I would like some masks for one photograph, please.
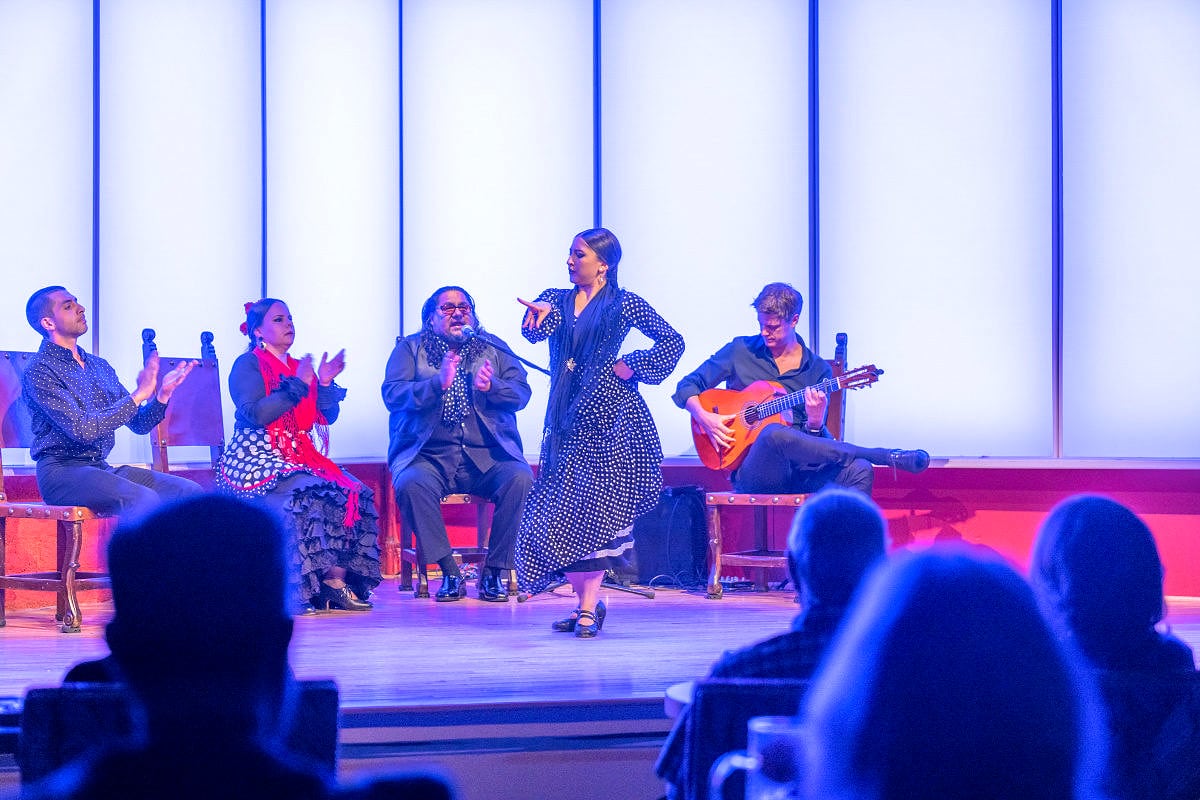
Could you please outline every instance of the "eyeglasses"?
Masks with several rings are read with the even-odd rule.
[[[448,303],[440,306],[439,311],[446,316],[452,316],[457,310],[465,314],[469,314],[472,309],[470,305],[465,303],[459,304],[452,304]]]

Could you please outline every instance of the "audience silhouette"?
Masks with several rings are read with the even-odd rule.
[[[105,632],[117,669],[141,707],[144,723],[139,740],[110,748],[62,770],[24,792],[25,798],[178,798],[205,797],[304,800],[308,798],[379,797],[448,798],[453,794],[439,777],[394,778],[350,792],[339,792],[313,767],[284,750],[280,740],[294,706],[295,684],[290,678],[287,652],[293,629],[287,599],[289,562],[280,525],[268,511],[231,498],[207,495],[166,506],[139,521],[122,522],[109,544],[109,561],[115,613]]]
[[[787,554],[790,574],[802,606],[789,631],[742,649],[725,653],[711,668],[709,678],[804,679],[812,676],[833,637],[862,578],[885,554],[886,524],[876,504],[860,492],[831,486],[810,499],[795,515],[789,534]],[[687,707],[682,712],[666,742],[656,766],[657,774],[667,782],[669,797],[699,796],[708,786],[691,786],[685,777],[689,767],[684,745],[688,725],[694,723]]]
[[[1032,552],[1030,579],[1042,610],[1061,639],[1075,645],[1096,675],[1107,714],[1107,725],[1111,741],[1104,788],[1110,797],[1126,799],[1194,800],[1200,796],[1200,684],[1191,650],[1175,636],[1155,630],[1164,615],[1163,568],[1152,532],[1131,510],[1109,498],[1081,494],[1057,505],[1041,526]]]
[[[1056,505],[1041,527],[1032,551],[1030,579],[1043,612],[1061,638],[1073,641],[1089,663],[1097,668],[1166,671],[1194,671],[1193,655],[1187,645],[1171,635],[1158,632],[1154,626],[1164,618],[1163,569],[1156,543],[1148,527],[1131,510],[1110,499],[1095,495],[1079,495]]]
[[[949,544],[895,557],[867,582],[807,696],[804,710],[809,733],[805,756],[809,796],[816,798],[979,798],[994,800],[1057,800],[1093,796],[1103,744],[1091,683],[1076,665],[1077,657],[1058,644],[1039,612],[1029,586],[1004,561],[980,548]]]

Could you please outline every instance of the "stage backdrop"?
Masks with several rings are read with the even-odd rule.
[[[2,0],[0,24],[0,348],[33,350],[38,341],[23,319],[24,299],[42,284],[66,284],[87,305],[94,330],[83,340],[134,381],[142,327],[155,327],[163,353],[195,353],[200,330],[213,330],[224,370],[246,345],[237,330],[243,303],[267,292],[292,304],[299,352],[348,349],[347,404],[332,434],[338,459],[382,459],[388,434],[378,389],[394,338],[419,328],[416,308],[436,285],[460,283],[475,294],[485,326],[539,362],[546,350],[521,341],[516,297],[567,284],[564,259],[572,234],[598,223],[610,225],[625,243],[622,281],[660,309],[689,342],[678,373],[647,392],[668,456],[692,453],[686,417],[668,402],[675,381],[734,335],[756,333],[749,301],[768,280],[792,281],[807,297],[802,326],[828,356],[837,331],[850,333],[851,361],[884,367],[882,382],[852,399],[849,435],[865,444],[928,448],[935,456],[1176,459],[1200,455],[1200,374],[1190,366],[1200,330],[1194,220],[1200,217],[1200,6],[1189,0],[1080,0],[1059,5],[1033,0],[911,0],[902,12],[883,0],[504,0]],[[533,375],[534,401],[521,419],[526,451],[537,452],[547,384]],[[113,461],[146,461],[146,440],[124,436]]]

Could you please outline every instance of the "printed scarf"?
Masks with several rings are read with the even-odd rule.
[[[443,395],[441,424],[451,427],[458,425],[465,419],[469,406],[467,379],[469,365],[481,354],[484,348],[483,342],[477,337],[468,340],[460,345],[458,351],[461,359],[452,382]],[[451,348],[452,343],[427,329],[422,331],[421,342],[426,355],[427,363],[432,367],[440,370],[443,357]]]

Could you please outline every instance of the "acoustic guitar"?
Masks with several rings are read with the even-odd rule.
[[[733,436],[733,443],[727,448],[716,448],[700,425],[693,419],[691,424],[694,444],[702,463],[711,469],[730,470],[738,466],[764,426],[773,422],[783,422],[782,412],[804,404],[804,389],[786,393],[779,383],[768,381],[757,381],[741,390],[714,388],[702,392],[698,397],[703,409],[722,415],[735,415],[729,426]],[[874,384],[884,372],[873,365],[865,365],[819,382],[811,387],[829,394],[845,389],[856,389]]]

